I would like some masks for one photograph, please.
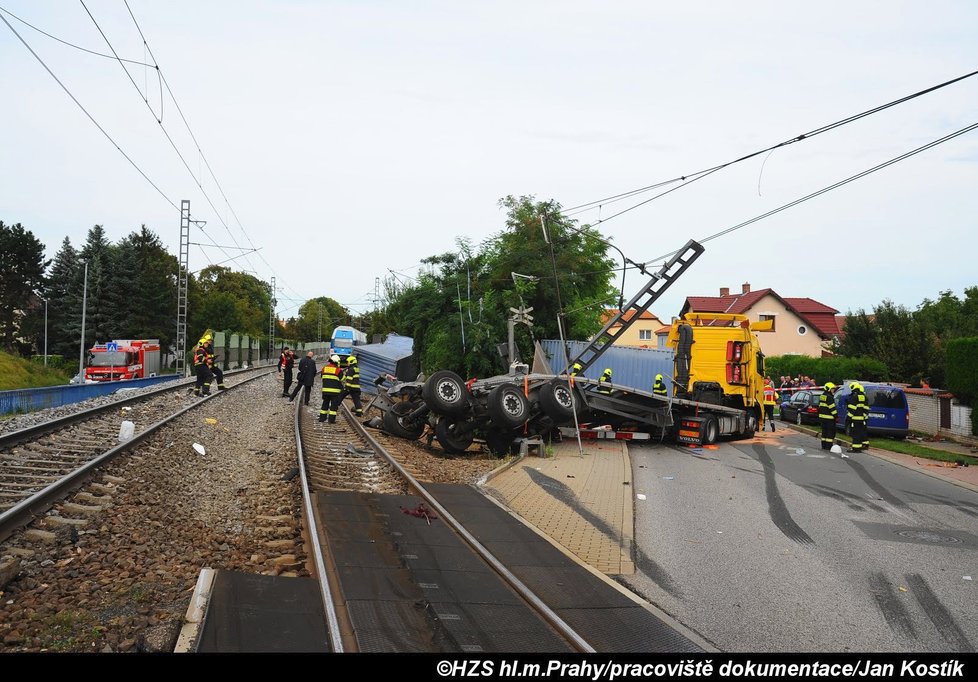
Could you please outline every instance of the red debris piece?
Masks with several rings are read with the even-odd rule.
[[[431,520],[439,518],[431,510],[426,507],[424,503],[420,503],[415,509],[409,509],[401,507],[401,511],[406,514],[419,518],[423,518],[427,520],[430,526]]]

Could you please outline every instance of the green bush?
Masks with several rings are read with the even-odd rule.
[[[949,341],[946,346],[946,366],[947,388],[963,403],[975,408],[978,396],[978,337],[966,337]],[[978,419],[973,411],[971,421],[973,434],[978,436]]]
[[[838,384],[847,379],[856,379],[866,381],[885,381],[890,377],[887,368],[881,361],[867,357],[844,357],[840,356],[816,357],[797,355],[784,355],[765,358],[765,373],[778,385],[779,377],[783,375],[796,376],[810,376],[819,386],[828,380]]]
[[[978,337],[967,337],[949,341],[946,346],[947,388],[962,402],[973,407],[978,396]]]

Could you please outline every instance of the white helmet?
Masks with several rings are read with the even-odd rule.
[[[334,354],[330,356],[330,361],[334,363],[334,364],[338,364],[340,363],[340,359],[338,355]]]

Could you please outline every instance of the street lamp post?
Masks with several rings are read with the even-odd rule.
[[[83,304],[81,323],[81,336],[79,362],[79,377],[80,383],[84,383],[84,356],[85,334],[86,311],[87,305],[87,283],[88,261],[84,260]]]
[[[47,366],[48,362],[48,299],[43,299],[45,307],[44,316],[44,366]]]

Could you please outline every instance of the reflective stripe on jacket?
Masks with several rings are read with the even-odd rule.
[[[849,420],[855,422],[867,421],[869,416],[869,409],[867,400],[865,394],[861,392],[854,392],[850,394],[847,408],[847,412]]]
[[[360,383],[360,374],[358,365],[354,364],[349,366],[344,375],[343,379],[347,389],[359,390],[361,388]]]
[[[833,396],[826,392],[819,397],[818,413],[819,419],[827,419],[835,421],[837,414],[837,408]]]
[[[327,393],[340,393],[342,390],[342,369],[331,363],[324,366],[322,370],[322,392]]]

